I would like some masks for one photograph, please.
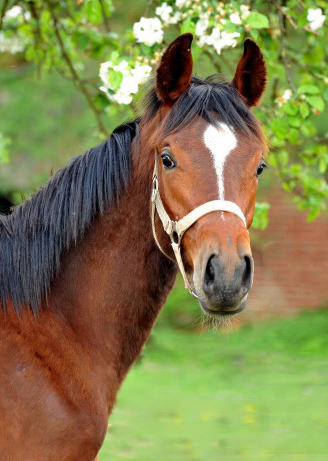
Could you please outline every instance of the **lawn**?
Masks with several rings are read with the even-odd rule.
[[[150,339],[141,359],[132,369],[119,394],[117,405],[111,417],[107,436],[100,454],[100,461],[130,459],[144,461],[259,460],[289,460],[327,461],[328,454],[328,311],[304,313],[295,318],[244,327],[235,332],[225,333],[214,331],[199,333],[173,330],[159,324]]]

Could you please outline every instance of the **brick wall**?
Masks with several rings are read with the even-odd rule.
[[[328,305],[328,216],[322,216],[310,224],[306,222],[306,213],[298,211],[288,195],[280,190],[272,190],[265,199],[271,204],[269,227],[264,231],[251,231],[252,248],[255,264],[255,271],[254,284],[248,299],[248,306],[243,316],[252,318],[273,317],[284,315],[290,315],[301,309],[309,309]]]

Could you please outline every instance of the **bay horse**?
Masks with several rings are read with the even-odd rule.
[[[50,179],[32,198],[19,206],[7,217],[1,216],[0,224],[0,461],[91,461],[95,459],[104,439],[108,420],[119,388],[128,371],[140,353],[180,268],[186,285],[198,298],[202,309],[213,318],[234,315],[242,310],[253,279],[253,266],[248,229],[252,223],[258,179],[265,166],[263,159],[266,143],[259,123],[249,110],[259,102],[266,85],[266,67],[259,47],[248,38],[232,82],[224,82],[213,77],[204,80],[192,76],[191,33],[179,37],[167,47],[158,67],[154,86],[146,98],[144,114],[139,119],[119,126],[106,141],[73,160]]]

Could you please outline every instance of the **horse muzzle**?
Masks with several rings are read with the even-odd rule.
[[[195,269],[193,277],[195,290],[201,306],[204,312],[210,316],[225,315],[233,315],[239,313],[244,309],[248,293],[252,285],[254,269],[253,259],[250,253],[237,254],[233,255],[222,252],[218,254],[212,254],[201,262]]]

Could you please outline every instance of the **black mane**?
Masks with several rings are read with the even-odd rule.
[[[206,79],[202,79],[194,76],[190,86],[179,98],[171,110],[165,130],[166,134],[173,132],[184,127],[189,124],[196,115],[200,116],[210,123],[216,125],[219,120],[224,123],[249,137],[255,137],[266,151],[266,141],[262,130],[258,121],[244,102],[241,95],[232,83],[223,81],[220,75],[213,75]],[[156,93],[155,87],[148,92],[144,102],[147,108],[146,119],[152,119],[160,108],[161,103]]]
[[[138,121],[119,126],[109,138],[98,146],[75,158],[65,167],[59,170],[30,200],[15,208],[12,214],[7,217],[0,215],[0,303],[5,311],[9,298],[17,314],[24,304],[29,305],[36,314],[41,302],[46,296],[50,285],[59,268],[61,254],[81,237],[96,215],[103,212],[106,207],[119,198],[120,191],[128,185],[131,175],[131,160],[130,153],[132,140],[138,133]]]

